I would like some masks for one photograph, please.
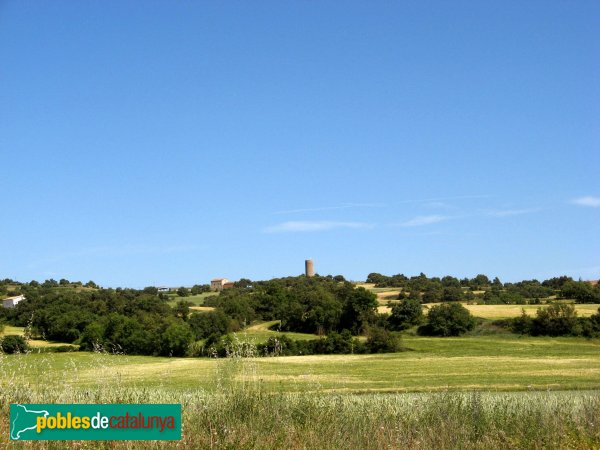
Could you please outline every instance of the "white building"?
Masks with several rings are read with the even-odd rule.
[[[20,295],[18,296],[9,297],[7,298],[2,300],[2,306],[5,308],[13,308],[20,302],[26,299],[24,295]]]

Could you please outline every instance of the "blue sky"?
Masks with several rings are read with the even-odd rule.
[[[369,272],[467,276],[483,273],[509,281],[566,274],[587,279],[600,277],[600,12],[598,1],[398,2],[242,2],[16,1],[0,2],[0,147],[1,165],[0,276],[23,280],[54,278],[93,280],[104,286],[191,285],[217,277],[263,279],[302,273],[304,258],[313,257],[317,272],[362,280]]]

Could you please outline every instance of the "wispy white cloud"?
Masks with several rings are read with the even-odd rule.
[[[572,200],[571,203],[581,206],[592,207],[600,207],[600,197],[586,196],[578,198]]]
[[[345,203],[340,205],[334,206],[296,209],[280,211],[273,213],[279,215],[286,214],[290,214],[310,212],[318,212],[336,210],[340,210],[356,208],[383,208],[388,205],[381,203]]]
[[[520,215],[533,213],[541,211],[541,208],[529,208],[527,209],[518,209],[498,210],[488,211],[486,214],[493,217],[507,217]]]
[[[397,225],[404,227],[411,227],[422,226],[441,222],[450,219],[450,216],[437,215],[429,215],[425,216],[417,216],[407,221],[403,222]]]
[[[373,228],[372,224],[357,222],[320,221],[289,221],[267,227],[263,231],[266,233],[302,232],[310,232],[327,231],[337,229],[358,229]]]

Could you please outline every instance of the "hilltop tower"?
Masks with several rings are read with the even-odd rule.
[[[306,260],[305,261],[305,273],[306,277],[313,277],[315,273],[314,272],[314,264],[312,259],[308,259]]]

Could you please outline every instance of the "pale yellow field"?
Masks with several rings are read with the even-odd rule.
[[[191,306],[189,309],[193,311],[202,312],[210,312],[215,310],[215,308],[214,307],[200,306]]]
[[[489,319],[500,319],[517,317],[521,315],[523,309],[529,316],[534,316],[539,308],[548,306],[546,305],[475,305],[463,304],[474,316]],[[598,312],[599,304],[575,304],[575,308],[579,317],[588,317]],[[378,313],[390,313],[392,309],[387,306],[378,306]],[[441,303],[424,304],[425,312],[431,307]]]
[[[464,305],[474,316],[479,317],[494,319],[517,317],[521,315],[523,310],[530,316],[534,316],[539,308],[548,305]],[[574,305],[579,317],[588,317],[598,312],[599,304],[578,304]]]
[[[270,328],[275,325],[281,322],[277,320],[274,321],[262,322],[248,326],[245,330],[248,332],[257,332],[270,331]]]
[[[390,301],[398,300],[398,298],[400,291],[399,289],[394,289],[396,290],[392,290],[381,292],[377,292],[376,294],[378,301],[380,304],[385,302]]]

